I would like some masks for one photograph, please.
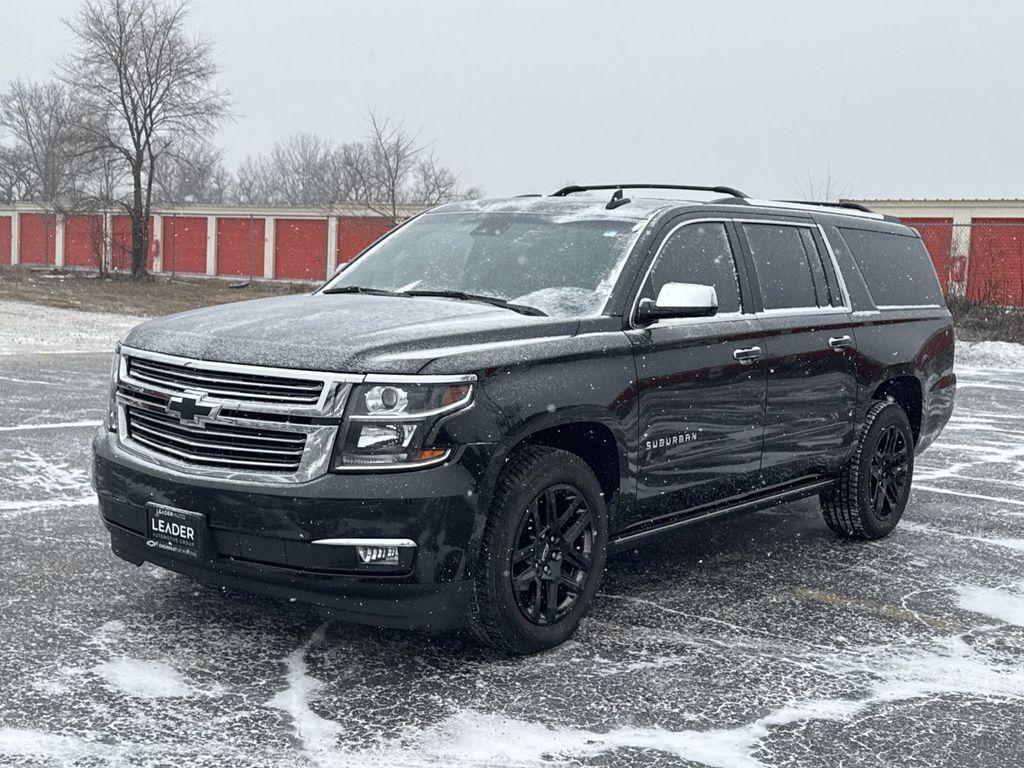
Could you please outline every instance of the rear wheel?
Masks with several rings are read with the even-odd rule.
[[[883,538],[895,528],[903,513],[910,495],[914,458],[913,436],[905,410],[895,403],[880,400],[869,408],[856,450],[836,484],[821,494],[821,503],[825,521],[832,530],[846,538],[866,540]]]
[[[527,446],[516,451],[502,473],[488,514],[480,554],[476,564],[474,598],[469,625],[480,641],[506,652],[521,654],[538,652],[564,642],[574,631],[597,591],[604,568],[607,542],[607,513],[600,485],[586,463],[572,453],[542,446]]]

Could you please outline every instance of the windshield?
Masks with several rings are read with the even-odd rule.
[[[360,288],[395,292],[448,291],[490,297],[537,309],[548,315],[581,316],[598,314],[606,301],[639,223],[635,220],[525,213],[426,213],[390,235],[342,271],[327,289]]]

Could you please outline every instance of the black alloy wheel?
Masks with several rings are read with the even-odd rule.
[[[883,429],[871,461],[870,474],[870,496],[873,511],[878,518],[884,519],[894,512],[899,506],[908,477],[909,451],[907,442],[903,434],[896,425],[891,425]]]
[[[914,466],[914,436],[907,413],[901,405],[887,400],[877,400],[870,405],[864,418],[853,454],[839,473],[835,483],[820,493],[823,515],[828,527],[844,538],[859,540],[876,540],[887,536],[898,524],[909,500]]]
[[[543,626],[554,625],[570,613],[582,594],[592,566],[595,532],[593,516],[582,492],[570,484],[557,484],[549,487],[535,497],[523,513],[515,539],[515,548],[511,555],[510,572],[516,603],[522,613],[531,623]]]
[[[473,594],[466,621],[472,633],[484,643],[505,653],[530,654],[555,647],[572,636],[599,589],[607,554],[609,516],[605,493],[592,468],[579,455],[544,445],[526,445],[515,448],[505,461],[486,513],[481,541],[473,563]]]

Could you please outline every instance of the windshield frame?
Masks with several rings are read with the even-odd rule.
[[[607,295],[597,311],[588,314],[572,315],[572,317],[585,318],[608,316],[609,306],[614,298],[619,281],[627,265],[633,256],[638,242],[653,220],[665,208],[659,208],[648,212],[642,216],[630,216],[627,211],[616,217],[608,217],[620,221],[632,221],[631,235],[606,280],[610,287]],[[326,294],[351,266],[370,254],[383,242],[409,225],[425,216],[462,215],[469,213],[481,213],[486,215],[489,211],[455,210],[443,210],[444,205],[425,210],[399,223],[395,227],[376,239],[361,252],[344,264],[338,266],[335,273],[313,294]],[[525,214],[552,215],[547,212],[532,212],[527,210],[520,212]],[[499,214],[503,211],[493,211]]]

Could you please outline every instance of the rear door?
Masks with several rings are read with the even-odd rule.
[[[766,375],[763,333],[752,311],[751,294],[733,225],[728,220],[701,218],[680,219],[669,224],[633,303],[633,314],[640,299],[656,298],[661,286],[670,281],[714,285],[720,308],[714,317],[663,320],[627,331],[634,347],[639,386],[639,454],[638,503],[631,523],[699,508],[756,487],[760,464]]]
[[[749,218],[735,222],[758,294],[757,315],[763,328],[767,358],[767,386],[762,471],[765,484],[777,485],[836,471],[849,455],[853,442],[858,388],[855,368],[856,352],[849,305],[834,260],[818,227],[810,218]]]

